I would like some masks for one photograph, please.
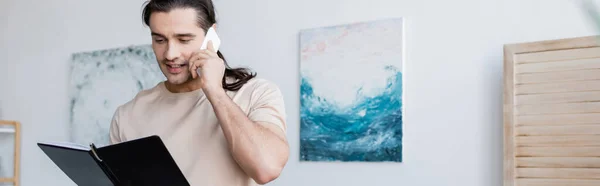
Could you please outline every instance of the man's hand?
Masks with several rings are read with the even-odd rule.
[[[222,80],[224,75],[225,67],[224,61],[218,56],[213,46],[212,41],[209,41],[207,49],[197,52],[192,55],[190,59],[190,63],[189,67],[192,74],[192,78],[196,79],[196,78],[200,77],[200,81],[202,89],[222,89]],[[197,73],[197,69],[200,69],[200,74]]]

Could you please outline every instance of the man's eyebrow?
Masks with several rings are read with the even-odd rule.
[[[176,34],[176,37],[194,37],[197,35],[190,33],[179,33],[181,34]]]
[[[163,35],[158,33],[152,32],[151,31],[151,35],[154,36],[165,37]]]
[[[190,33],[178,33],[180,34],[175,34],[176,37],[196,37],[196,34]],[[163,35],[158,33],[152,32],[151,35],[153,36],[166,37]]]

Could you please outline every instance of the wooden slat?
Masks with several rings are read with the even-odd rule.
[[[516,126],[529,125],[562,125],[585,124],[594,124],[600,122],[600,113],[583,113],[581,114],[564,114],[542,115],[530,115],[516,116]]]
[[[600,168],[600,157],[520,157],[516,158],[516,167],[527,167],[548,168]]]
[[[505,46],[505,50],[509,50],[511,54],[522,53],[540,52],[543,51],[560,50],[578,48],[598,47],[600,43],[600,37],[595,35],[594,36],[576,37],[572,38],[568,38],[549,40],[530,42],[519,43],[507,44]]]
[[[515,92],[517,95],[528,94],[533,94],[556,93],[574,92],[591,91],[600,91],[600,80],[591,80],[587,81],[582,81],[560,82],[549,83],[529,84],[525,84],[515,85]]]
[[[595,58],[600,57],[600,47],[594,47],[592,48],[580,48],[564,50],[549,51],[529,53],[519,54],[515,55],[515,60],[516,64],[541,62],[570,60],[577,59]]]
[[[582,135],[600,135],[600,124],[589,124],[587,125],[574,125],[552,126],[520,126],[516,127],[515,132],[516,136],[551,136]]]
[[[515,66],[515,74],[528,73],[552,72],[562,71],[577,70],[592,69],[596,69],[600,68],[600,58],[590,58],[586,59],[581,59],[562,61],[551,62],[539,63],[534,63],[520,64]]]
[[[515,165],[514,158],[515,160],[514,135],[514,112],[513,114],[514,106],[514,93],[513,89],[514,85],[514,62],[513,58],[515,49],[521,49],[522,50],[527,48],[518,48],[520,45],[516,45],[512,46],[506,46],[504,49],[504,67],[503,65],[504,73],[504,77],[503,84],[504,82],[503,97],[503,132],[504,134],[503,141],[505,145],[503,147],[503,178],[504,186],[514,186],[515,170],[514,171]]]
[[[600,147],[567,147],[556,146],[552,147],[516,147],[516,157],[600,157]]]
[[[521,178],[516,180],[517,185],[520,186],[599,186],[600,184],[600,180],[586,179],[545,179],[525,178]]]
[[[526,115],[549,114],[561,114],[584,113],[600,113],[600,102],[581,102],[579,103],[572,103],[550,104],[520,105],[516,105],[515,110],[515,115]]]
[[[515,137],[515,141],[518,147],[522,147],[526,146],[533,147],[542,147],[547,146],[545,147],[568,146],[600,146],[600,135],[589,135],[585,136],[582,135],[578,136],[519,136]]]
[[[13,126],[13,127],[17,125],[17,122],[16,121],[6,120],[0,120],[0,125],[8,125]]]
[[[14,182],[13,178],[0,178],[0,183],[13,183]]]
[[[559,93],[544,94],[528,95],[521,95],[515,96],[515,105],[543,104],[562,103],[588,102],[600,102],[600,91],[591,91],[589,92],[581,92]]]
[[[14,151],[14,161],[13,168],[14,176],[13,174],[14,180],[14,186],[19,186],[21,185],[20,180],[21,176],[20,175],[21,169],[20,171],[21,161],[21,123],[18,121],[14,121],[13,126],[14,124],[15,130],[15,134],[14,138],[15,142]]]
[[[576,81],[596,80],[600,80],[600,69],[587,69],[583,70],[574,70],[555,72],[531,73],[520,74],[516,74],[515,83],[520,84],[543,83],[559,82]]]
[[[517,168],[516,173],[518,178],[545,178],[566,179],[600,179],[600,169],[596,168]]]

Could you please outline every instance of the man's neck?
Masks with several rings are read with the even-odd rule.
[[[199,81],[201,79],[193,79],[182,84],[176,85],[177,84],[172,84],[167,81],[165,81],[165,85],[168,91],[175,93],[181,93],[194,91],[200,89],[201,89],[201,87]]]

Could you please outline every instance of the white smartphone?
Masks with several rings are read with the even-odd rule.
[[[221,43],[220,39],[217,34],[213,27],[210,27],[206,34],[202,45],[201,48],[203,50],[207,49],[208,45],[208,41],[212,41],[213,47],[215,50],[215,52],[218,51]],[[198,76],[200,76],[201,70],[199,67],[196,71]]]
[[[205,38],[201,47],[202,50],[207,49],[207,47],[208,41],[212,41],[213,46],[216,52],[217,51],[218,51],[221,43],[220,39],[217,34],[213,27],[210,27],[205,36]]]

